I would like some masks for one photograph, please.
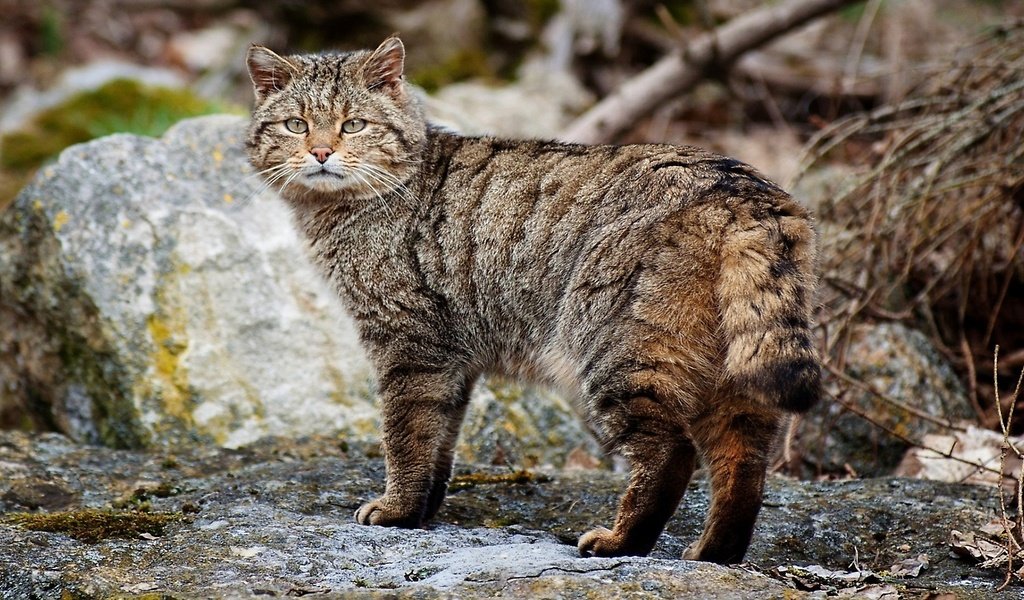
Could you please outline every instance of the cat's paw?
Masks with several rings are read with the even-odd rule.
[[[397,510],[394,506],[385,496],[364,504],[355,512],[355,521],[360,524],[395,527],[416,528],[421,525],[421,515],[419,511],[414,512]]]
[[[586,557],[604,557],[621,556],[625,554],[621,536],[616,535],[613,531],[603,527],[598,527],[581,536],[578,543],[578,549],[581,556]]]
[[[683,560],[687,560],[698,561],[702,559],[700,557],[701,551],[699,540],[698,540],[691,543],[683,552],[681,558]]]

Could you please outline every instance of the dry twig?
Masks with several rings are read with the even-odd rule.
[[[1024,529],[1024,472],[1023,466],[1016,477],[1016,495],[1017,515],[1012,525],[1008,517],[1002,486],[998,486],[1000,508],[1003,527],[1006,539],[1007,567],[1006,578],[998,590],[1004,589],[1012,580],[1015,575],[1022,576],[1013,570],[1014,557],[1022,554],[1022,547],[1017,538]],[[995,394],[995,403],[1003,436],[1003,442],[1000,455],[1000,471],[1005,473],[1007,453],[1012,450],[1018,459],[1024,460],[1024,453],[1014,445],[1009,434],[1017,398],[1024,380],[1024,369],[1022,369],[1012,396],[1012,399],[1004,421],[999,395],[998,346],[995,347],[993,362],[993,374]]]
[[[571,124],[560,136],[563,140],[587,143],[596,143],[612,141],[667,100],[690,89],[710,74],[720,76],[746,51],[756,48],[789,31],[814,19],[862,0],[789,0],[782,4],[765,6],[742,15],[708,33],[700,35],[680,51],[672,52],[647,69],[626,82],[615,92],[606,97]]]

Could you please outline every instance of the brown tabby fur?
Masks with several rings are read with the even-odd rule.
[[[683,557],[725,563],[743,559],[760,506],[768,456],[785,411],[805,411],[819,398],[819,366],[809,330],[815,239],[805,209],[746,164],[695,148],[663,145],[593,146],[461,136],[427,125],[417,101],[401,79],[405,48],[392,36],[375,51],[282,57],[255,45],[247,58],[257,97],[248,140],[251,159],[288,202],[322,272],[335,285],[354,320],[378,374],[387,475],[385,495],[359,508],[355,518],[361,524],[418,527],[439,511],[452,470],[453,448],[474,382],[484,373],[498,373],[552,386],[573,397],[601,442],[629,460],[633,472],[612,530],[597,528],[580,537],[579,551],[586,556],[646,555],[683,496],[699,455],[709,472],[714,496],[703,533]],[[308,132],[291,133],[284,123],[295,116],[308,123]],[[357,132],[342,131],[349,118],[365,121]]]

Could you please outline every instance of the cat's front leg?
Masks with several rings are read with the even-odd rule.
[[[451,446],[463,415],[466,401],[465,385],[458,375],[446,370],[412,368],[407,365],[380,370],[380,400],[382,416],[382,442],[386,461],[387,479],[384,496],[365,504],[356,511],[355,519],[360,524],[416,528],[436,510],[444,493],[437,497],[437,489],[443,489],[447,481],[434,481],[441,476],[447,479],[450,469]],[[438,469],[439,462],[449,464],[448,469]]]

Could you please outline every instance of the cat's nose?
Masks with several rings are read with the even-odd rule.
[[[333,152],[333,148],[322,146],[318,147],[315,147],[310,150],[310,153],[317,159],[319,163],[323,164]]]

